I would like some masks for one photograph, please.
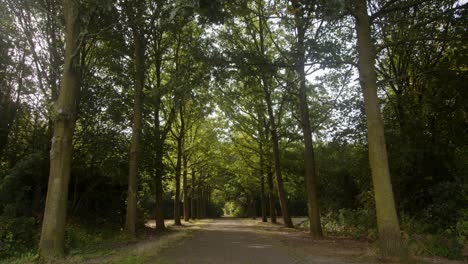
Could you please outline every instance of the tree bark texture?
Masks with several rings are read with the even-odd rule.
[[[366,0],[355,0],[355,8],[354,12],[356,25],[357,39],[359,62],[359,76],[364,96],[365,110],[367,119],[369,159],[371,169],[376,207],[379,236],[380,249],[382,256],[400,256],[403,250],[398,219],[396,211],[389,169],[383,123],[380,110],[379,101],[377,94],[377,78],[375,68],[375,56],[371,36],[371,30],[367,8],[367,4]]]
[[[81,81],[81,76],[79,52],[80,44],[80,2],[75,0],[63,0],[63,6],[65,21],[65,51],[64,66],[59,97],[55,105],[55,122],[50,155],[50,167],[48,188],[39,248],[39,255],[47,261],[64,255],[64,245],[66,218],[66,211],[68,195],[68,188],[70,177],[72,150],[72,141],[75,128]]]

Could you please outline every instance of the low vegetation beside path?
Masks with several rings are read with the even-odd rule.
[[[148,221],[145,227],[136,239],[129,239],[122,230],[111,227],[103,228],[99,230],[92,230],[80,225],[70,225],[67,235],[67,246],[74,249],[69,251],[68,257],[55,262],[54,264],[70,263],[75,264],[100,264],[107,263],[118,264],[133,263],[131,264],[143,263],[147,260],[153,258],[162,250],[168,247],[176,245],[210,222],[210,220],[195,220],[188,222],[183,222],[183,226],[177,226],[173,225],[173,220],[166,220],[166,231],[158,232],[154,231],[154,221]],[[10,258],[0,261],[0,264],[31,264],[40,262],[36,251],[23,252],[23,255]]]

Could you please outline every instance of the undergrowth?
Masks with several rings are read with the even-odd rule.
[[[413,255],[422,256],[435,256],[444,257],[450,259],[462,259],[467,256],[463,256],[464,247],[468,242],[468,210],[466,210],[455,224],[447,228],[438,230],[434,232],[430,232],[432,227],[430,223],[406,216],[401,216],[401,224],[402,236]],[[372,212],[365,210],[356,210],[342,209],[337,212],[325,214],[322,218],[322,223],[324,231],[327,235],[349,237],[358,240],[365,240],[371,242],[375,242],[378,237],[375,221],[375,216],[371,218]],[[309,223],[307,220],[300,224],[300,228],[308,228]]]

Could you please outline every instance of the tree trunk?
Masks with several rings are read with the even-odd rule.
[[[266,208],[265,189],[265,179],[264,175],[262,175],[261,180],[261,194],[260,199],[261,197],[261,206],[262,222],[267,222]]]
[[[182,153],[182,132],[177,139],[177,159],[175,175],[175,184],[176,184],[174,204],[174,224],[177,225],[181,225],[180,212],[180,183],[181,169],[182,157],[181,159]]]
[[[285,227],[293,227],[292,221],[289,212],[286,194],[284,187],[281,168],[280,159],[279,140],[273,112],[270,92],[266,89],[269,89],[265,87],[265,92],[271,131],[273,148],[273,155],[275,168],[275,172],[277,183],[277,189],[280,202],[281,210],[284,223]]]
[[[162,80],[161,76],[162,72],[162,57],[160,47],[161,38],[159,38],[156,46],[153,48],[156,55],[155,64],[156,84],[155,89],[154,116],[154,137],[156,141],[154,161],[155,159],[155,173],[154,177],[155,187],[155,210],[156,230],[160,231],[165,230],[163,203],[163,192],[162,179],[164,171],[163,154],[164,143],[172,121],[170,120],[165,129],[162,129],[160,121],[161,99],[162,90],[161,84]]]
[[[127,210],[126,215],[125,230],[129,236],[136,237],[137,211],[138,176],[139,158],[141,148],[140,144],[141,140],[142,118],[143,100],[143,91],[145,76],[144,47],[144,41],[140,26],[136,22],[142,15],[143,12],[141,3],[136,3],[137,7],[137,13],[134,18],[133,14],[129,15],[132,24],[134,52],[134,72],[135,80],[134,103],[134,107],[131,144],[130,149],[129,174],[127,200]],[[132,13],[132,11],[127,10],[127,12]]]
[[[189,195],[188,189],[187,178],[187,162],[188,162],[186,153],[184,153],[183,158],[183,202],[184,220],[185,222],[189,221],[190,217]]]
[[[269,209],[270,219],[271,223],[277,223],[275,208],[274,195],[273,177],[273,173],[271,168],[271,164],[269,164],[268,171],[268,193],[269,205]]]
[[[369,158],[372,175],[376,207],[380,249],[383,256],[401,256],[404,251],[400,234],[399,224],[395,206],[389,169],[384,132],[384,128],[379,106],[379,100],[377,94],[377,80],[375,68],[375,56],[371,36],[371,31],[367,9],[367,5],[366,0],[355,0],[355,16],[357,39],[359,62],[359,76],[364,95],[365,109],[367,119]]]
[[[66,215],[66,211],[68,196],[68,186],[70,177],[71,163],[72,142],[76,121],[77,109],[80,91],[81,77],[79,52],[80,44],[80,17],[79,13],[80,7],[79,1],[68,0],[64,0],[63,3],[65,22],[65,40],[66,44],[63,73],[62,77],[60,94],[55,106],[56,112],[54,130],[50,155],[50,164],[49,181],[41,235],[39,246],[39,253],[46,261],[64,255],[64,246]]]
[[[271,137],[273,148],[273,152],[275,168],[275,173],[277,182],[278,194],[280,199],[280,203],[282,211],[282,215],[285,227],[293,227],[292,221],[290,216],[286,197],[286,193],[284,189],[280,160],[279,140],[272,104],[271,93],[266,76],[266,73],[262,71],[261,76],[262,83],[261,85],[263,89],[267,106],[267,112],[269,120],[271,132]],[[265,47],[263,27],[264,22],[263,9],[261,2],[260,1],[257,7],[258,11],[259,23],[260,53],[264,57],[266,53]]]
[[[156,214],[155,213],[156,226],[156,230],[160,231],[165,230],[164,214],[163,207],[163,195],[162,176],[164,168],[163,161],[163,146],[158,147],[160,148],[157,147],[156,152],[156,165],[155,184]]]
[[[300,12],[296,12],[297,48],[297,61],[296,72],[300,80],[298,94],[299,104],[299,108],[301,116],[301,123],[305,147],[304,151],[305,171],[305,178],[308,202],[309,230],[310,234],[316,237],[322,237],[323,235],[320,220],[320,216],[317,195],[317,177],[313,142],[312,137],[312,131],[310,123],[309,109],[307,100],[306,85],[306,76],[304,68],[305,61],[305,45],[304,47],[305,29],[301,21]],[[296,0],[296,9],[300,9]]]
[[[191,196],[190,194],[191,202],[191,217],[192,219],[196,219],[197,218],[197,214],[196,197],[196,173],[195,169],[192,169],[192,177],[191,182],[192,180],[191,189]]]
[[[264,168],[265,168],[263,143],[262,140],[264,139],[262,123],[259,126],[259,143],[260,163],[260,181],[261,179],[260,186],[261,191],[260,195],[261,211],[262,218],[262,222],[267,222],[266,210],[265,191],[265,181]],[[259,110],[259,116],[262,114]],[[262,120],[262,117],[258,119]]]
[[[257,216],[256,202],[255,198],[252,198],[251,202],[252,204],[252,218],[255,220]]]
[[[197,218],[200,219],[202,218],[202,199],[202,186],[201,188],[202,183],[201,179],[202,175],[200,173],[200,175],[197,186],[197,201],[196,199],[197,205],[196,204],[197,211],[196,209],[197,214]]]

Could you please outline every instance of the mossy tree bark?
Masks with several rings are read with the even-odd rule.
[[[369,17],[367,11],[367,4],[366,0],[354,0],[354,8],[355,24],[357,35],[357,39],[359,62],[359,75],[364,97],[368,134],[369,160],[371,169],[376,207],[380,249],[383,256],[397,257],[402,255],[404,249],[401,238],[399,224],[395,206],[394,198],[389,170],[383,122],[381,115],[378,96],[377,95],[377,77],[375,69],[375,55],[371,37],[371,30]]]
[[[64,66],[59,97],[55,105],[55,112],[54,129],[50,154],[50,167],[48,188],[40,241],[39,246],[39,255],[46,260],[64,256],[64,245],[66,218],[66,212],[71,165],[72,151],[72,141],[75,128],[81,81],[80,56],[80,1],[72,0],[63,0],[63,8],[65,20],[65,51]]]

